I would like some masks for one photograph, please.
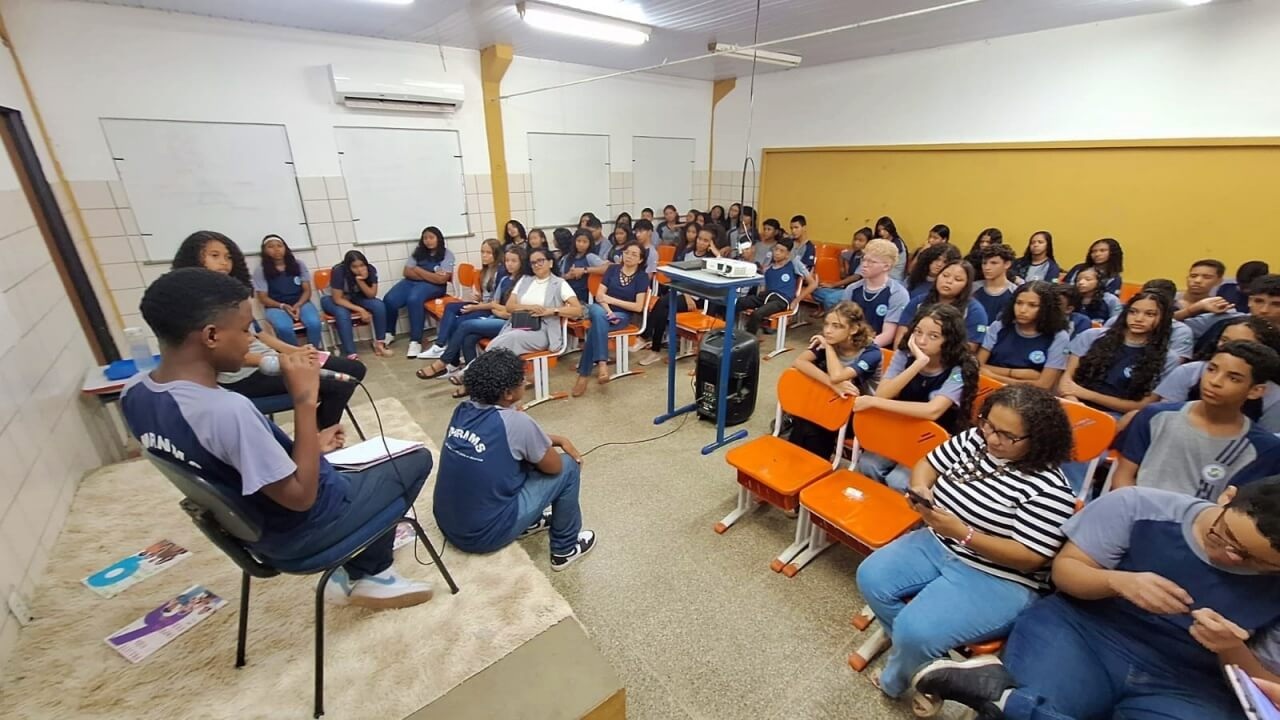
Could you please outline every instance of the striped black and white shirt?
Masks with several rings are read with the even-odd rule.
[[[1067,480],[1059,468],[1033,472],[1010,469],[1007,463],[993,457],[987,452],[985,439],[977,428],[973,428],[951,438],[928,454],[927,458],[939,476],[932,489],[936,505],[954,514],[976,531],[1016,541],[1046,558],[1055,556],[1066,540],[1061,526],[1074,514],[1075,497]],[[1048,589],[1048,566],[1029,574],[994,562],[954,539],[938,536],[940,541],[964,562],[984,572],[1039,590]]]

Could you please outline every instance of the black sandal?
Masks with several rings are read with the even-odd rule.
[[[446,367],[437,372],[434,372],[429,374],[425,372],[427,368],[425,367],[418,369],[415,374],[419,379],[424,380],[436,379],[448,373],[449,371],[446,365]]]

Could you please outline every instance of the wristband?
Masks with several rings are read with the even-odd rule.
[[[970,526],[966,526],[967,530],[967,534],[963,539],[959,541],[962,546],[968,546],[973,538],[974,534],[974,529]]]

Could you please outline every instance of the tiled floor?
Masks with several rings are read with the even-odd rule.
[[[720,451],[704,458],[698,450],[714,436],[714,426],[691,418],[671,436],[642,444],[601,447],[586,457],[581,497],[586,527],[596,530],[601,543],[592,556],[568,572],[551,574],[554,585],[567,598],[599,648],[621,676],[628,691],[629,718],[636,720],[755,718],[763,720],[802,718],[851,720],[912,717],[905,705],[887,700],[845,663],[861,637],[848,622],[860,604],[853,577],[858,558],[842,546],[832,547],[792,580],[769,571],[769,561],[792,540],[794,522],[775,511],[757,510],[721,537],[711,529],[732,507],[736,485]],[[643,440],[674,429],[679,421],[656,427],[651,420],[665,409],[666,365],[658,364],[646,374],[591,388],[584,397],[543,404],[530,412],[550,432],[566,435],[583,451],[601,443]],[[369,386],[375,397],[397,396],[439,443],[454,405],[447,382],[418,380],[411,374],[420,361],[370,359]],[[773,384],[796,355],[791,352],[761,365],[762,399],[747,426],[753,437],[766,433],[773,415]],[[563,363],[552,371],[552,388],[567,390],[573,382],[573,363]],[[526,541],[528,550],[539,563],[548,551],[545,535]],[[677,366],[682,398],[690,398],[689,359]],[[793,345],[809,330],[793,330]]]

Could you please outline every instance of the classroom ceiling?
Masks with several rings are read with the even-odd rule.
[[[515,0],[417,0],[406,6],[367,0],[87,0],[107,4],[149,8],[265,24],[476,49],[496,43],[511,43],[517,55],[617,69],[630,69],[704,54],[712,41],[748,45],[752,40],[757,0],[550,0],[556,3],[639,21],[653,27],[649,42],[636,48],[548,33],[526,26],[515,11]],[[981,0],[973,4],[766,48],[803,55],[803,67],[1185,8],[1183,0]],[[949,0],[760,0],[760,42],[947,4]],[[748,75],[751,62],[720,57],[663,69],[672,75],[709,80]],[[756,72],[775,72],[787,69],[760,63]]]

